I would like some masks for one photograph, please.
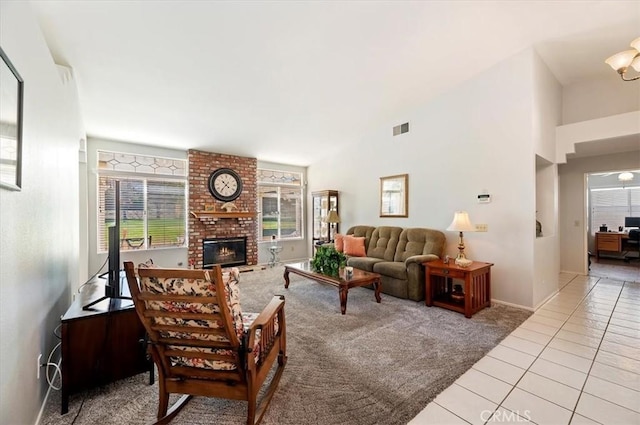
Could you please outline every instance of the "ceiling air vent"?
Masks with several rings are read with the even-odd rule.
[[[409,132],[409,124],[408,122],[394,127],[393,128],[393,136],[395,136]]]

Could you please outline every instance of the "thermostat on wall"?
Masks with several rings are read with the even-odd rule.
[[[490,203],[491,201],[491,195],[489,194],[481,194],[477,196],[479,204],[480,203]]]

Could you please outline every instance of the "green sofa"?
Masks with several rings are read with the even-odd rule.
[[[389,226],[381,226],[377,227],[358,225],[348,229],[346,234],[358,237],[364,237],[366,257],[356,257],[350,256],[347,261],[347,265],[360,269],[377,273],[382,276],[382,292],[396,297],[418,301],[425,300],[425,271],[422,263],[439,259],[444,253],[446,237],[441,231],[424,228],[405,228]]]

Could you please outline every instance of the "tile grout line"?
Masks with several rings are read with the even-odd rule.
[[[566,324],[569,319],[578,308],[591,293],[600,281],[600,277],[593,285],[589,287],[589,289],[572,310],[570,315],[564,320],[562,325],[554,334],[549,341],[545,344],[543,349],[538,354],[533,362],[527,367],[522,375],[516,382],[498,405],[496,409],[503,407],[507,410],[511,411],[511,410],[503,406],[504,402],[509,396],[517,386],[525,375],[529,372],[532,365],[540,358],[540,354],[544,351],[553,340],[564,324]],[[562,290],[566,288],[571,282],[577,278],[577,274],[572,280],[560,289],[556,295],[560,294]],[[488,420],[483,423],[486,425],[493,417],[495,412],[491,415]],[[557,404],[548,400],[542,398],[534,394],[533,395],[542,399],[546,401],[557,405]],[[571,414],[570,421],[572,417],[573,419],[574,410]],[[519,388],[522,391],[532,394],[528,392]],[[569,410],[563,407],[558,405],[558,406],[567,410]],[[530,422],[535,423],[531,419]],[[540,307],[541,309],[544,305]],[[556,362],[551,362],[554,363]],[[588,379],[588,374],[587,377]],[[586,383],[586,378],[585,381]]]
[[[622,285],[621,286],[612,311],[611,316],[608,322],[599,345],[596,350],[596,354],[587,373],[587,377],[584,382],[577,399],[570,419],[570,423],[576,413],[577,408],[580,400],[582,396],[585,392],[584,389],[591,375],[591,371],[596,360],[597,355],[600,351],[600,347],[605,338],[607,328],[608,328],[616,306],[626,284],[626,281],[622,281]],[[605,401],[625,409],[630,410],[625,407],[618,404],[610,401],[589,393],[586,393],[591,396]],[[595,419],[589,418],[593,420]]]
[[[576,414],[576,409],[588,380],[591,375],[591,371],[595,362],[608,329],[616,307],[617,307],[624,289],[626,285],[626,281],[619,281],[610,279],[606,277],[598,277],[592,276],[585,281],[580,283],[574,282],[578,276],[576,274],[569,282],[562,286],[557,295],[570,285],[577,284],[586,286],[588,289],[583,295],[579,297],[579,300],[571,310],[566,319],[562,321],[562,325],[555,331],[553,335],[549,335],[526,328],[522,328],[527,331],[546,336],[550,338],[539,353],[535,357],[532,363],[526,368],[521,368],[504,360],[487,355],[484,356],[492,357],[495,360],[501,361],[507,364],[524,370],[524,372],[514,384],[505,381],[481,370],[475,369],[474,370],[485,375],[511,386],[511,388],[503,398],[501,402],[497,403],[472,390],[454,382],[452,385],[456,385],[492,403],[497,404],[497,406],[491,415],[484,423],[485,424],[489,423],[501,407],[510,412],[512,411],[503,406],[504,402],[522,380],[525,375],[529,372],[538,376],[548,379],[565,386],[579,391],[578,397],[569,419],[569,424]],[[622,283],[618,291],[615,302],[612,307],[611,313],[608,316],[605,328],[603,331],[602,336],[599,337],[598,347],[595,347],[596,352],[593,358],[589,359],[570,352],[558,349],[556,350],[592,361],[591,362],[589,369],[586,373],[549,360],[543,359],[562,367],[564,367],[585,374],[586,377],[581,389],[576,388],[554,379],[543,376],[530,370],[531,366],[540,358],[540,354],[547,348],[554,348],[548,346],[552,341],[557,338],[577,345],[581,345],[587,348],[595,348],[593,347],[576,342],[564,339],[558,336],[559,331],[568,323],[571,318],[578,317],[581,316],[574,316],[576,312],[585,302],[589,297],[594,295],[594,291],[597,287],[604,288],[604,281],[611,281],[617,284]],[[437,403],[434,398],[433,403],[455,416],[466,423],[471,423],[453,411],[438,403]],[[519,388],[518,389],[566,410],[569,411],[567,408],[523,389]],[[633,411],[625,407],[618,404],[591,394],[587,393],[591,396],[613,404],[623,409]],[[586,335],[568,330],[564,331],[594,339],[597,338],[590,335]],[[541,345],[543,344],[516,336],[513,337],[529,342]],[[533,356],[529,353],[513,348],[506,346],[505,347],[521,353]],[[606,365],[624,371],[628,370],[610,365]],[[552,310],[548,310],[565,315],[568,313],[563,312],[559,312]],[[597,279],[592,285],[591,283],[594,277]],[[593,421],[599,423],[599,422],[591,418],[587,418]],[[515,414],[519,417],[521,417],[517,412],[513,412]],[[543,304],[538,310],[544,308]],[[532,420],[528,419],[530,422],[536,424]],[[521,324],[516,330],[521,328]],[[608,351],[602,350],[604,352],[609,353]],[[560,320],[560,319],[551,318],[551,319]],[[617,335],[619,333],[611,332]],[[582,327],[588,328],[586,325]],[[545,317],[547,316],[541,315],[539,315]],[[617,355],[617,353],[611,353]]]

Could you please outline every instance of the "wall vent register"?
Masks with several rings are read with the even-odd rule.
[[[393,128],[393,136],[395,136],[409,132],[409,124],[408,122],[394,127]]]

